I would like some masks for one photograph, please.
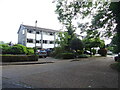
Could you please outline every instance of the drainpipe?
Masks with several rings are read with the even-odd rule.
[[[36,32],[37,28],[36,30],[37,26],[37,19],[35,22],[35,49],[34,53],[36,56]]]
[[[41,50],[43,47],[43,31],[41,31]]]

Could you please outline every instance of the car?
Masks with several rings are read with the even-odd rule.
[[[116,62],[120,62],[120,53],[119,52],[117,57],[116,55],[114,59]]]
[[[44,49],[39,49],[41,50],[37,50],[37,55],[40,57],[46,58],[47,56],[47,51]]]
[[[91,55],[93,54],[91,52],[86,50],[85,52],[84,50],[84,54]]]
[[[112,55],[114,54],[110,51],[107,51],[107,55]]]

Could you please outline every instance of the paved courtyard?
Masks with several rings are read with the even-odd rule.
[[[113,63],[114,61],[112,57],[94,57],[85,59],[69,60],[58,60],[50,58],[43,59],[39,59],[39,61],[51,61],[55,63],[36,64],[20,65],[6,65],[2,66],[2,74],[3,88],[117,88],[118,86],[118,72],[112,69],[111,69],[109,65]]]

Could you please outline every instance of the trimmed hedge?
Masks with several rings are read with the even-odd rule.
[[[62,53],[61,56],[63,59],[74,59],[75,57],[76,56],[72,53]]]
[[[87,58],[89,57],[85,54],[82,54],[77,57],[79,58]]]
[[[1,59],[2,57],[2,62],[18,62],[31,61],[38,61],[38,56],[32,55],[3,55],[5,56],[0,56]]]

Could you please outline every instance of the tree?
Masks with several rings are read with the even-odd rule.
[[[112,10],[114,16],[117,24],[116,27],[115,31],[116,29],[116,35],[113,39],[113,43],[114,42],[117,42],[113,44],[117,45],[117,53],[119,53],[120,51],[120,1],[118,2],[112,2],[110,6],[110,10]],[[115,40],[116,40],[117,41],[115,41]]]
[[[100,40],[100,38],[85,38],[82,40],[85,46],[85,49],[90,51],[92,55],[92,48],[98,47],[103,48],[105,45],[103,40]]]
[[[56,40],[56,41],[60,46],[63,50],[70,50],[68,49],[69,45],[68,47],[69,44],[69,41],[68,40],[72,37],[67,33],[69,32],[59,32],[58,35],[59,39]]]
[[[67,27],[66,28],[70,26],[70,27],[79,28],[81,29],[81,33],[86,32],[91,32],[96,33],[95,36],[98,37],[111,37],[116,33],[117,33],[117,37],[119,38],[117,42],[118,42],[117,44],[118,48],[118,52],[120,52],[120,2],[111,2],[108,0],[97,0],[90,2],[88,1],[90,0],[84,0],[80,1],[76,0],[56,0],[57,4],[56,5],[56,11],[58,14],[59,15],[58,18],[62,24],[63,24]],[[82,25],[80,20],[86,18],[89,17],[87,18],[92,18],[92,21],[89,23],[83,24]],[[76,26],[72,23],[74,22],[78,23],[78,26],[74,27]],[[116,22],[117,24],[117,25],[115,24]],[[91,23],[93,24],[90,24]]]
[[[75,50],[77,52],[79,50],[83,50],[84,47],[82,42],[79,38],[75,37],[76,38],[73,38],[70,45],[72,50]]]

